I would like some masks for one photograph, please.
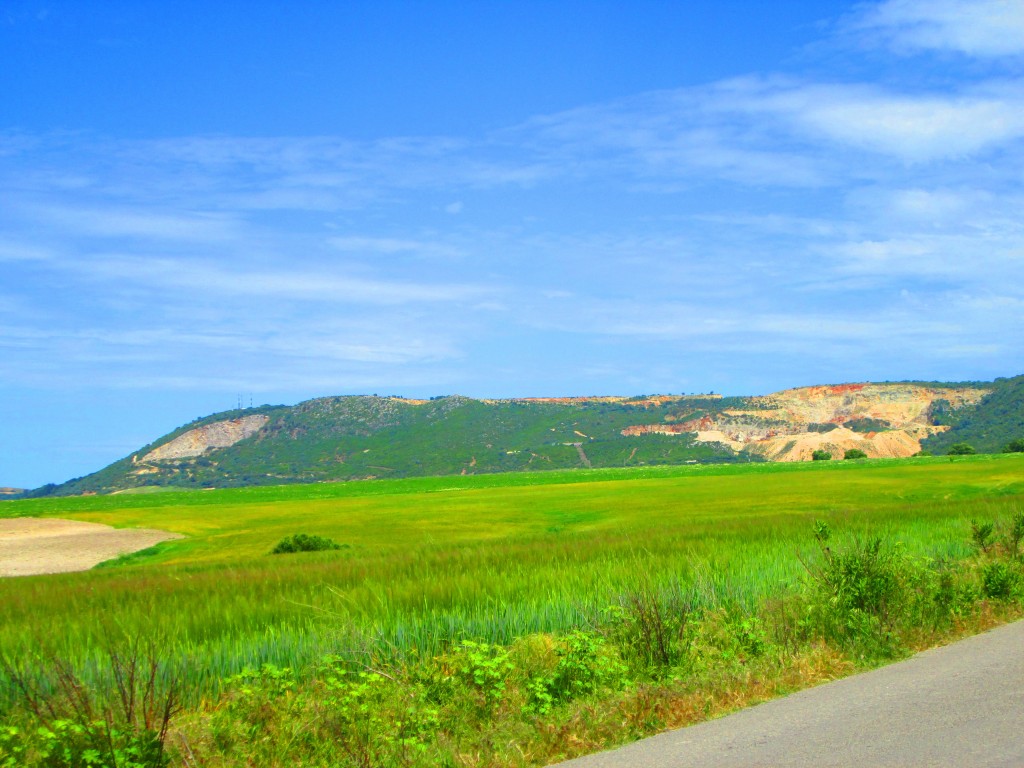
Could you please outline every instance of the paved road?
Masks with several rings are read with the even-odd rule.
[[[1024,622],[1017,622],[945,647],[924,652],[904,662],[793,694],[716,720],[662,734],[619,749],[559,764],[564,768],[727,768],[758,766],[817,768],[836,766],[914,768],[927,766],[1019,768],[1024,765]]]

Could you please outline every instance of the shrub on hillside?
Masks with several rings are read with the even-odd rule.
[[[335,550],[341,549],[341,546],[330,538],[302,533],[298,533],[283,539],[276,544],[271,553],[276,554]]]
[[[867,454],[862,450],[854,448],[846,450],[844,454],[844,460],[848,460],[861,459],[867,458]]]
[[[812,461],[826,461],[831,460],[832,456],[830,452],[822,450],[815,450],[812,454]]]
[[[1024,453],[1024,438],[1018,438],[1007,443],[1002,452],[1009,453]]]

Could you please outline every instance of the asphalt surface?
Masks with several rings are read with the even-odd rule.
[[[1024,622],[1017,622],[942,648],[926,651],[900,663],[816,687],[712,721],[658,735],[618,749],[558,764],[566,768],[729,768],[756,766],[819,768],[827,766],[958,767],[1002,766],[1017,768],[1024,766]]]

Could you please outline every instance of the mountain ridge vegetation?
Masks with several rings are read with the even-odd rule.
[[[1024,434],[1024,375],[990,382],[891,382],[804,387],[756,397],[725,397],[714,394],[481,399],[452,395],[420,400],[393,396],[359,395],[314,398],[294,405],[264,405],[215,413],[185,424],[127,456],[87,476],[25,492],[23,496],[38,496],[151,491],[166,488],[209,488],[540,470],[811,459],[812,452],[825,450],[833,455],[909,456],[920,450],[944,454],[951,445],[967,441],[983,452],[995,452]]]

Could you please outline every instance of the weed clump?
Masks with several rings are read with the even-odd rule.
[[[143,653],[137,642],[123,651],[108,651],[111,678],[104,690],[96,691],[84,681],[65,659],[51,658],[39,669],[29,669],[6,658],[0,659],[1,689],[20,703],[20,723],[0,726],[0,767],[11,768],[15,766],[40,765],[50,768],[166,768],[170,760],[167,744],[171,721],[181,708],[178,681],[164,682],[161,666],[153,652]]]
[[[286,537],[279,541],[272,550],[270,554],[282,554],[304,552],[327,551],[343,549],[341,545],[329,538],[317,535],[311,535],[303,533],[299,533]]]
[[[665,676],[674,668],[685,666],[690,653],[692,640],[692,622],[696,619],[699,600],[694,593],[677,583],[666,588],[656,589],[649,582],[645,582],[621,595],[617,604],[607,609],[610,634],[633,670],[642,670],[656,678]]]

